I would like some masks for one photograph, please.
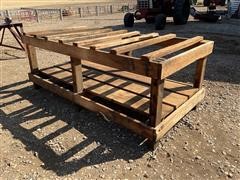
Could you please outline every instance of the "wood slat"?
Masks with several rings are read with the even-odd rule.
[[[207,57],[208,55],[212,53],[213,49],[214,42],[213,41],[209,41],[196,47],[182,53],[166,60],[166,61],[161,62],[162,66],[162,71],[161,78],[163,79],[169,76],[183,68],[194,62],[199,59]]]
[[[62,40],[59,40],[60,43],[64,43],[77,42],[85,40],[88,40],[96,38],[109,36],[114,35],[127,33],[129,31],[125,30],[119,30],[117,31],[113,31],[105,33],[96,33],[92,35],[89,35],[80,37],[76,37]]]
[[[144,54],[142,57],[143,59],[152,60],[163,57],[164,56],[180,50],[191,46],[198,43],[203,40],[203,37],[201,36],[196,36],[196,37],[188,39],[182,42],[180,42],[176,44],[160,49],[149,53],[148,54]]]
[[[172,39],[176,37],[176,35],[174,34],[168,34],[166,35],[165,35],[153,38],[148,40],[143,40],[145,41],[138,42],[131,44],[118,47],[111,49],[111,53],[115,54],[119,54],[124,53],[138,49],[142,48],[156,44]]]
[[[34,36],[32,35],[39,36],[47,36],[61,34],[74,32],[85,31],[93,29],[101,29],[99,28],[91,28],[84,26],[80,26],[82,27],[73,28],[57,29],[49,30],[41,31],[29,32],[25,33],[25,35],[29,35]]]
[[[48,40],[62,40],[66,39],[79,37],[82,36],[86,36],[99,33],[111,32],[113,30],[110,28],[105,28],[101,29],[96,29],[80,32],[82,31],[78,32],[71,33],[65,34],[63,34],[51,36],[47,36]]]
[[[110,42],[104,42],[97,44],[91,45],[90,48],[95,50],[96,49],[102,49],[111,47],[115,46],[119,46],[122,45],[136,42],[141,41],[148,39],[149,39],[159,36],[159,34],[157,33],[149,33],[151,34],[147,34],[135,37],[125,39],[109,41]]]
[[[74,45],[78,46],[91,45],[93,43],[99,43],[104,42],[109,40],[113,40],[127,38],[140,35],[140,32],[138,31],[132,31],[134,32],[130,32],[122,34],[115,35],[104,37],[103,37],[92,39],[87,40],[83,41],[75,42]]]

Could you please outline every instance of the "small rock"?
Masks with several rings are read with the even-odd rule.
[[[38,157],[38,152],[34,152],[34,156],[37,157]]]
[[[224,155],[228,154],[224,151],[222,151],[222,154]]]
[[[134,162],[131,158],[130,160],[129,158],[128,163],[133,163]]]
[[[128,166],[127,165],[126,170],[132,170],[132,168]]]
[[[166,157],[171,157],[171,155],[168,151],[166,155],[168,156]]]
[[[106,170],[106,168],[102,168],[102,171],[105,172]]]
[[[145,172],[143,176],[143,177],[148,178],[149,178],[148,174]]]
[[[99,168],[99,165],[94,165],[93,167],[97,169]]]
[[[200,156],[196,156],[195,158],[196,160],[200,160],[202,158]]]
[[[147,164],[147,167],[152,168],[152,165],[151,164]]]
[[[7,166],[11,167],[12,164],[9,162],[7,162]]]
[[[230,178],[234,177],[233,176],[233,174],[231,173],[227,173],[227,176]]]
[[[104,176],[106,175],[102,174],[98,176],[103,179],[106,177]]]

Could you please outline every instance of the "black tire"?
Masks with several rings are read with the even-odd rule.
[[[204,6],[209,6],[210,4],[210,0],[204,0],[203,3]]]
[[[155,29],[157,30],[161,30],[165,28],[166,22],[166,16],[164,14],[160,14],[156,16],[155,19]]]
[[[225,4],[225,0],[221,0],[220,3],[221,6],[225,6],[226,2]]]
[[[134,23],[134,14],[130,13],[126,13],[128,14],[125,14],[124,19],[124,23],[125,27],[133,27]]]
[[[145,20],[147,24],[151,24],[155,22],[155,17],[146,17]]]
[[[174,5],[173,19],[175,24],[178,25],[186,24],[187,23],[190,12],[190,4],[189,0],[175,0]]]

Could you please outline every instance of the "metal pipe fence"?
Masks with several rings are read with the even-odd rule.
[[[130,11],[131,10],[136,9],[136,4],[134,3],[119,3],[117,4],[111,4],[95,6],[84,6],[77,7],[75,6],[67,8],[62,9],[64,8],[58,9],[60,8],[50,9],[40,9],[26,8],[22,9],[6,10],[1,10],[0,13],[0,20],[3,21],[5,17],[11,17],[13,21],[30,22],[42,22],[46,20],[59,20],[61,21],[65,19],[69,19],[71,17],[81,17],[79,18],[87,17],[104,15],[117,13]]]

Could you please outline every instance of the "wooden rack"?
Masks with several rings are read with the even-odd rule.
[[[109,119],[114,121],[148,139],[153,148],[160,138],[165,134],[183,117],[190,111],[204,98],[205,90],[202,86],[207,58],[208,55],[212,53],[214,43],[211,41],[203,40],[203,37],[197,36],[189,39],[183,38],[179,38],[174,34],[160,35],[157,33],[153,33],[141,35],[138,31],[129,32],[126,30],[118,30],[114,31],[110,28],[90,28],[83,27],[62,30],[42,31],[31,33],[26,33],[22,38],[27,50],[31,71],[29,75],[30,80],[36,85],[47,89],[87,109],[101,113]],[[43,69],[39,69],[36,54],[36,47],[70,56],[70,59],[68,63],[53,66]],[[194,83],[190,84],[167,79],[170,76],[194,62],[197,64]],[[139,57],[134,57],[131,52],[154,45],[159,49],[144,54]]]

